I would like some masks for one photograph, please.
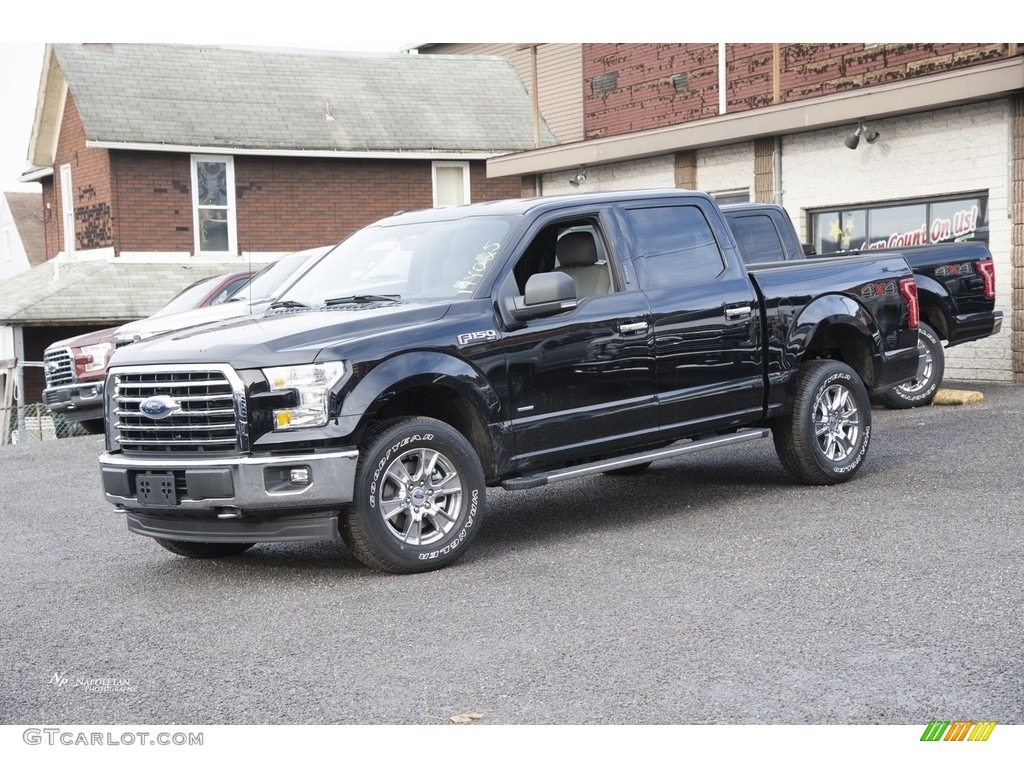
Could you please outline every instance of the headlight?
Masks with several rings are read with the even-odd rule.
[[[84,346],[79,349],[80,353],[80,367],[82,372],[90,372],[103,369],[106,365],[108,355],[112,349],[112,345],[109,341],[92,345]]]
[[[269,382],[272,391],[295,390],[298,396],[298,405],[292,408],[273,410],[275,430],[281,430],[325,425],[328,418],[328,396],[331,389],[345,374],[345,364],[341,362],[329,362],[308,365],[279,367],[263,369],[263,373]]]

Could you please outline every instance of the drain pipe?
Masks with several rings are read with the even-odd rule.
[[[726,90],[727,86],[726,69],[726,43],[718,43],[718,80],[719,102],[719,114],[724,115],[727,111],[727,97]]]

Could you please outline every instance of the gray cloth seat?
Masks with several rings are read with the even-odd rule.
[[[589,232],[580,231],[567,233],[558,240],[556,246],[556,255],[559,266],[555,270],[570,275],[573,279],[576,286],[577,298],[609,293],[611,286],[610,275],[606,264],[598,261],[598,255],[593,235]]]

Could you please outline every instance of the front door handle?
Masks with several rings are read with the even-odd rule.
[[[750,316],[752,311],[751,307],[748,305],[745,306],[729,307],[725,309],[725,315],[727,319],[737,319]]]

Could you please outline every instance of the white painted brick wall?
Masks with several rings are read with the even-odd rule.
[[[950,380],[1013,381],[1009,326],[1011,307],[1010,223],[1007,205],[1007,179],[1010,150],[1008,139],[1008,104],[1002,100],[866,123],[881,134],[874,144],[861,143],[856,150],[848,150],[842,142],[857,126],[853,125],[783,138],[783,203],[806,241],[806,211],[814,208],[983,191],[989,195],[990,248],[996,265],[997,307],[1004,312],[1004,330],[995,337],[949,348],[946,355],[946,378]]]
[[[673,188],[675,184],[674,157],[670,155],[641,159],[634,161],[586,167],[587,179],[578,187],[573,187],[567,181],[576,174],[575,170],[552,173],[543,175],[543,194],[547,196],[587,192],[612,191],[635,189]]]
[[[755,158],[753,141],[738,144],[702,150],[697,153],[697,189],[713,194],[743,190],[747,190],[751,201],[755,201],[754,176],[754,162]]]

